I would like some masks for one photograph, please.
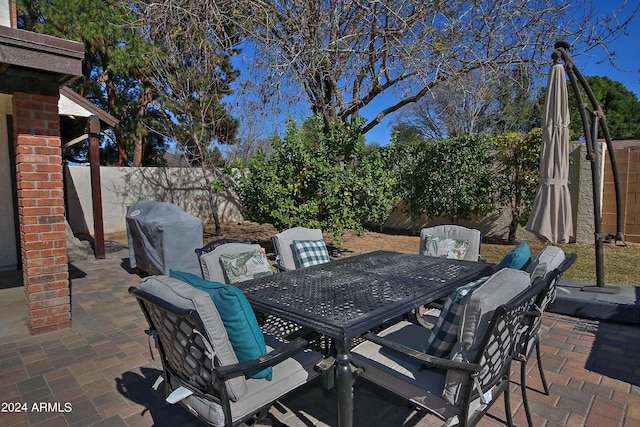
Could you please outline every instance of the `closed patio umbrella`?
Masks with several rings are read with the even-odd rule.
[[[533,205],[527,228],[541,238],[554,244],[559,243],[568,243],[573,235],[573,224],[570,193],[567,185],[569,170],[569,112],[567,87],[563,65],[557,63],[552,66],[549,76],[545,101],[544,120],[540,165],[540,184]]]
[[[553,56],[554,64],[559,64],[561,58],[566,64],[565,70],[569,79],[582,121],[587,152],[587,159],[590,160],[592,180],[594,213],[594,231],[596,270],[596,285],[582,287],[583,291],[613,294],[620,293],[620,287],[605,285],[604,274],[604,259],[601,203],[602,197],[600,165],[600,153],[597,144],[600,127],[605,138],[614,182],[616,203],[617,230],[615,236],[616,244],[621,241],[624,246],[623,219],[620,184],[617,169],[617,164],[611,139],[606,122],[605,116],[586,80],[579,71],[568,52],[570,45],[565,41],[559,41],[555,43]],[[580,88],[584,90],[589,101],[590,109],[583,100]]]

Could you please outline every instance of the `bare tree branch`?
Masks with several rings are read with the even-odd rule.
[[[248,50],[244,59],[249,72],[243,79],[251,84],[244,85],[267,106],[307,105],[311,112],[321,115],[328,121],[339,119],[352,123],[363,108],[375,106],[378,112],[364,128],[369,131],[386,115],[418,100],[447,80],[480,68],[486,72],[525,63],[539,69],[549,63],[553,44],[561,38],[573,45],[573,58],[599,47],[607,58],[613,59],[615,54],[607,49],[607,44],[629,25],[630,18],[620,19],[618,12],[607,15],[596,14],[591,0],[435,0],[427,1],[403,0],[198,0],[190,11],[200,13],[216,30],[211,35],[219,45],[230,49],[243,45]],[[169,0],[153,2],[146,0],[158,10],[170,10],[182,2]],[[624,5],[625,16],[633,16],[639,7]],[[243,34],[240,42],[224,29]],[[166,21],[163,25],[177,25]]]

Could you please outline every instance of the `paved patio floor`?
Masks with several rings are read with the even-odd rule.
[[[150,344],[144,332],[146,323],[135,300],[127,293],[128,287],[138,283],[139,277],[128,270],[128,251],[107,253],[107,259],[75,261],[71,270],[73,325],[70,329],[30,337],[23,321],[0,331],[0,426],[195,426],[200,425],[186,410],[165,403],[161,394],[151,388],[160,372],[159,362],[150,358]],[[579,319],[556,314],[546,314],[544,320],[545,330],[542,336],[544,365],[550,385],[550,396],[543,395],[535,361],[529,362],[529,397],[536,426],[640,426],[640,327]],[[384,426],[434,426],[442,423],[433,417],[413,410],[403,401],[362,379],[355,381],[354,426],[359,427]],[[334,394],[322,390],[318,383],[311,383],[276,404],[271,411],[274,425],[281,423],[288,427],[317,426],[335,426],[337,422]],[[519,364],[514,362],[512,376],[512,406],[516,425],[526,425],[519,389]],[[504,410],[500,401],[481,422],[480,426],[504,425]],[[3,294],[0,290],[0,302],[7,299]],[[0,320],[6,312],[0,307]]]

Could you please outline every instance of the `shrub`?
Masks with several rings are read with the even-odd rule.
[[[395,185],[394,174],[387,169],[389,148],[367,149],[359,124],[351,125],[336,121],[327,130],[321,117],[312,117],[299,128],[293,119],[289,119],[285,138],[273,137],[270,155],[262,152],[248,161],[248,171],[239,181],[239,194],[246,211],[247,219],[262,223],[270,223],[279,230],[297,226],[320,228],[331,233],[339,244],[344,230],[351,229],[361,233],[366,222],[383,222],[397,200],[392,194]]]
[[[474,215],[486,214],[497,207],[499,200],[499,193],[495,188],[497,173],[495,165],[496,160],[492,137],[485,135],[473,135],[445,139],[408,142],[395,145],[396,158],[403,160],[397,163],[398,191],[404,202],[404,212],[414,220],[422,215],[431,218],[443,217],[452,220],[468,218]]]

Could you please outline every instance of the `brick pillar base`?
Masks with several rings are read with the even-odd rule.
[[[70,286],[69,282],[65,227],[63,178],[57,97],[20,93],[13,93],[14,133],[16,140],[16,163],[18,207],[23,279],[28,303],[28,326],[33,334],[71,327]]]

